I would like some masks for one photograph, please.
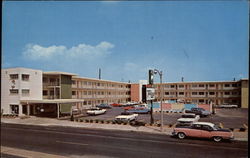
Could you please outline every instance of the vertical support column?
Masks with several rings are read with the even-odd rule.
[[[29,117],[30,113],[30,106],[28,102],[27,107],[27,114]]]
[[[61,104],[57,103],[57,117],[59,120],[60,115],[59,117],[60,109],[60,105]]]
[[[21,115],[23,114],[23,110],[22,106],[24,105],[21,104],[20,103],[19,108],[18,114]]]

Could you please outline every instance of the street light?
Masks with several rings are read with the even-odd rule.
[[[160,99],[161,113],[161,130],[163,133],[163,114],[162,103],[163,97],[162,92],[163,94],[162,85],[162,75],[163,75],[162,71],[160,71],[156,69],[154,69],[154,74],[157,74],[158,73],[160,77]]]

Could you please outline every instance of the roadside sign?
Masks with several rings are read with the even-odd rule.
[[[155,89],[153,88],[146,88],[146,99],[149,100],[154,100],[155,98]]]

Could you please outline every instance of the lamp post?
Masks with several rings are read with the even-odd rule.
[[[160,99],[161,113],[161,132],[163,132],[163,114],[162,103],[163,97],[162,92],[163,94],[162,83],[162,75],[163,75],[162,71],[160,71],[156,69],[154,69],[154,74],[157,74],[158,73],[160,77]]]

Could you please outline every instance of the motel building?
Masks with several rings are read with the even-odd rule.
[[[47,117],[59,117],[71,114],[73,110],[77,109],[81,111],[102,103],[124,103],[132,101],[137,102],[142,102],[143,98],[143,86],[147,85],[147,80],[141,80],[137,83],[129,83],[113,81],[98,79],[82,77],[72,73],[62,72],[43,72],[40,70],[25,68],[7,68],[1,70],[1,114],[31,115]],[[155,101],[160,101],[160,87],[163,91],[163,101],[169,100],[176,101],[180,100],[186,103],[207,104],[211,101],[216,105],[227,104],[232,104],[237,105],[241,108],[248,108],[248,79],[243,79],[236,81],[213,81],[187,82],[163,83],[161,86],[158,82],[154,84],[155,92]]]

